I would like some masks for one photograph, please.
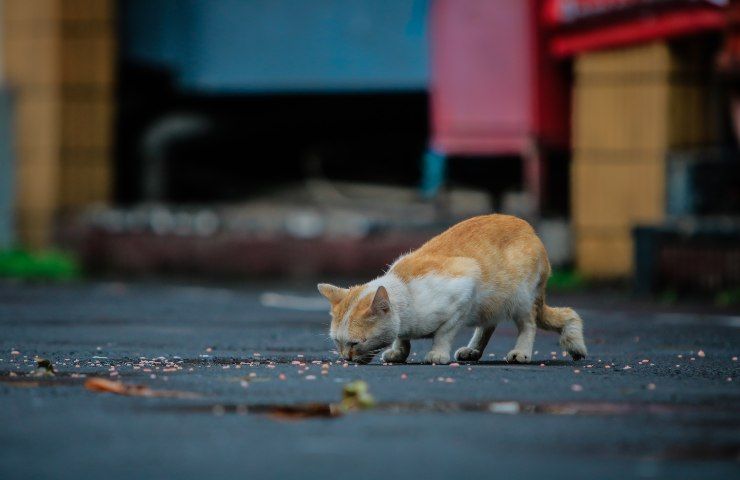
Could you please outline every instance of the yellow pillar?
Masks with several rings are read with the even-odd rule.
[[[53,242],[54,224],[60,213],[74,212],[94,202],[106,202],[110,197],[111,174],[112,124],[115,47],[114,0],[4,0],[2,20],[3,46],[7,81],[14,93],[16,174],[16,214],[19,236],[23,244],[34,249],[47,247]]]
[[[639,46],[582,54],[575,61],[575,80],[573,100],[573,158],[571,174],[572,217],[576,244],[576,264],[580,272],[589,277],[606,278],[626,277],[632,273],[633,261],[632,229],[636,224],[660,222],[665,214],[666,162],[670,150],[705,146],[710,143],[713,130],[705,80],[710,68],[705,62],[712,60],[701,43],[670,44],[658,42]]]

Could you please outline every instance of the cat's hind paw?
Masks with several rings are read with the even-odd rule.
[[[455,352],[454,357],[457,361],[470,362],[474,362],[479,360],[482,355],[482,351],[478,350],[466,346],[460,348]]]
[[[507,363],[529,363],[531,360],[531,353],[527,353],[517,349],[511,351],[507,354],[506,359]]]
[[[450,355],[446,352],[430,351],[425,358],[425,363],[436,364],[448,364],[450,361]]]
[[[388,349],[383,352],[381,357],[383,362],[388,363],[405,363],[408,356],[408,354],[400,350]]]

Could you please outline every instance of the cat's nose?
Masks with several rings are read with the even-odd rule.
[[[350,350],[343,346],[342,345],[339,349],[339,354],[342,359],[346,360],[351,359],[349,354]]]

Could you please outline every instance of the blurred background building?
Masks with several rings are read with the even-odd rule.
[[[740,285],[740,165],[739,2],[712,0],[0,0],[0,248],[21,245],[33,251],[58,246],[75,251],[90,271],[199,273],[239,275],[363,274],[374,271],[440,229],[465,217],[494,211],[524,216],[538,228],[558,268],[573,268],[586,279],[634,279],[638,290],[733,290]]]

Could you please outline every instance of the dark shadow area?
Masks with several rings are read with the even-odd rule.
[[[151,142],[157,143],[163,159],[162,200],[181,203],[241,200],[272,191],[277,187],[309,178],[416,185],[420,176],[420,162],[428,137],[428,101],[426,92],[306,93],[223,95],[210,96],[190,94],[176,90],[165,72],[123,65],[120,79],[117,156],[116,195],[118,202],[128,204],[147,199],[144,177],[151,154]]]

